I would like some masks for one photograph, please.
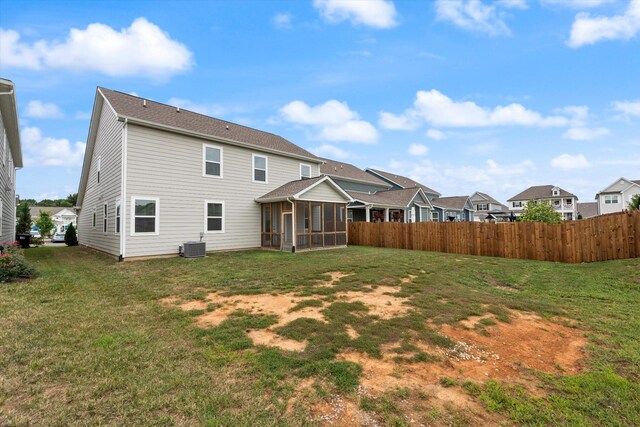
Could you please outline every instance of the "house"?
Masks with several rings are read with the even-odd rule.
[[[393,185],[353,165],[329,159],[323,159],[324,163],[320,167],[321,174],[331,177],[338,185],[350,195],[353,200],[348,206],[347,215],[349,222],[410,222],[429,221],[432,206],[422,188],[416,185],[409,188],[401,188]]]
[[[72,223],[77,226],[77,214],[73,208],[63,207],[31,207],[30,210],[32,221],[34,224],[42,211],[47,211],[51,213],[51,218],[54,223],[58,229],[68,226],[71,222]]]
[[[13,242],[15,239],[16,217],[16,169],[23,166],[20,135],[18,121],[17,104],[14,83],[0,77],[0,246],[5,242]]]
[[[425,195],[431,200],[441,196],[440,193],[420,183],[409,178],[388,172],[383,171],[370,168],[365,169],[365,171],[370,174],[388,183],[395,189],[411,188],[418,187],[422,189]]]
[[[595,197],[597,205],[597,211],[598,215],[616,212],[620,212],[628,208],[628,204],[634,195],[640,194],[640,180],[629,180],[623,177],[621,177],[609,186],[597,193]]]
[[[441,197],[433,200],[432,202],[434,210],[432,214],[432,220],[442,222],[452,222],[473,221],[474,209],[469,196],[453,196],[449,197]]]
[[[551,185],[544,185],[540,186],[534,186],[530,187],[509,199],[508,198],[509,209],[516,217],[521,215],[528,201],[546,202],[552,205],[556,211],[561,214],[563,220],[573,220],[577,218],[577,203],[578,197],[571,193],[557,186]]]
[[[479,222],[494,221],[502,222],[503,221],[509,221],[510,215],[509,208],[492,197],[488,194],[477,191],[469,198],[474,208],[473,221]]]
[[[585,219],[594,217],[598,215],[598,202],[587,202],[585,203],[577,203],[577,219]]]
[[[315,248],[343,246],[347,243],[346,206],[353,199],[329,177],[320,175],[321,159],[280,136],[120,92],[99,87],[96,92],[77,200],[80,244],[123,258],[178,254],[179,246],[188,241],[204,241],[208,251],[264,247],[292,251]]]

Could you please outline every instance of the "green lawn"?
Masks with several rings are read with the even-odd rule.
[[[493,313],[500,322],[508,322],[510,310],[532,311],[544,317],[562,316],[573,320],[589,339],[586,369],[578,375],[534,373],[543,392],[535,395],[512,383],[496,381],[456,381],[441,377],[439,386],[464,393],[503,424],[530,425],[640,425],[640,259],[575,265],[360,247],[294,254],[260,251],[213,254],[205,259],[189,260],[174,258],[122,263],[84,248],[30,248],[25,255],[41,271],[38,279],[0,285],[0,425],[223,425],[313,425],[320,422],[313,409],[339,396],[357,406],[374,425],[408,425],[407,413],[417,422],[432,425],[474,425],[477,420],[459,408],[437,405],[424,389],[407,387],[371,397],[358,391],[363,367],[335,356],[349,350],[379,358],[384,345],[395,344],[414,358],[400,358],[402,363],[443,363],[443,359],[413,349],[412,339],[447,349],[455,343],[433,330],[437,325],[452,324],[473,315]],[[254,345],[245,332],[267,328],[278,321],[273,315],[237,311],[216,327],[200,328],[195,325],[196,317],[220,309],[213,303],[203,310],[184,311],[159,301],[164,298],[177,297],[184,301],[201,300],[216,290],[228,295],[294,293],[307,299],[292,311],[322,306],[326,322],[302,318],[276,329],[282,337],[309,342],[302,353]],[[395,286],[412,310],[389,320],[376,317],[362,303],[340,301],[335,292],[366,291],[379,284]],[[351,273],[329,289],[316,286],[329,272]],[[347,324],[359,334],[355,339],[346,333]],[[300,399],[301,383],[310,386]],[[417,276],[409,283],[400,282],[411,275]],[[484,321],[489,329],[494,322]]]

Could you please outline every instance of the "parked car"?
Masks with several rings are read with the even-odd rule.
[[[40,238],[41,236],[40,231],[38,230],[31,230],[30,233],[33,239],[34,238]]]
[[[64,232],[57,232],[52,236],[51,241],[53,243],[55,243],[64,242],[65,234]]]

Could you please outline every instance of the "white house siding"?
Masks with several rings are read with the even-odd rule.
[[[115,234],[115,213],[116,199],[120,198],[121,188],[122,142],[122,131],[124,124],[117,121],[115,114],[105,101],[102,109],[88,176],[87,185],[78,220],[78,235],[79,243],[115,255],[120,255],[120,236]],[[108,218],[107,232],[103,233],[103,206],[106,202],[108,206]],[[100,184],[97,179],[97,168],[98,158],[100,158],[101,169],[100,174]],[[92,228],[92,216],[95,207],[96,213],[96,226]]]
[[[16,181],[15,170],[13,163],[10,146],[6,138],[4,124],[0,113],[0,203],[1,214],[0,245],[5,242],[12,243],[15,239],[15,214],[16,210],[15,205],[15,195]]]
[[[260,206],[255,199],[288,182],[299,179],[301,160],[241,147],[217,143],[175,133],[129,124],[127,136],[127,160],[126,199],[123,207],[128,215],[124,225],[126,233],[125,257],[177,254],[179,245],[186,241],[199,240],[201,232],[205,232],[205,200],[224,203],[224,233],[206,233],[203,239],[207,244],[207,251],[260,247],[261,219]],[[159,198],[159,235],[131,235],[131,197]],[[203,176],[203,147],[204,143],[223,147],[222,178]],[[268,157],[268,183],[252,183],[253,169],[252,154],[259,154]],[[319,176],[319,164],[301,161],[312,166],[312,177]]]
[[[602,215],[610,213],[620,212],[628,208],[628,204],[633,196],[636,194],[640,194],[640,186],[621,179],[597,195],[598,201],[598,213]],[[618,203],[605,203],[606,195],[618,195]]]

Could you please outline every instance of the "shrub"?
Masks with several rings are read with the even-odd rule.
[[[631,210],[640,210],[640,194],[637,194],[633,196],[628,204],[628,209]]]
[[[64,241],[67,246],[76,246],[78,245],[78,241],[77,236],[73,223],[71,223],[65,233]]]
[[[30,232],[32,219],[31,217],[29,204],[25,201],[20,203],[17,209],[17,213],[16,234],[26,234]]]
[[[530,200],[525,206],[523,213],[519,217],[518,219],[523,222],[542,222],[550,224],[557,224],[562,223],[562,215],[558,212],[546,201],[540,201]]]
[[[12,244],[3,244],[3,252],[0,256],[0,283],[11,281],[19,277],[26,278],[36,277],[37,273],[36,269],[28,263],[22,252],[17,241]]]

